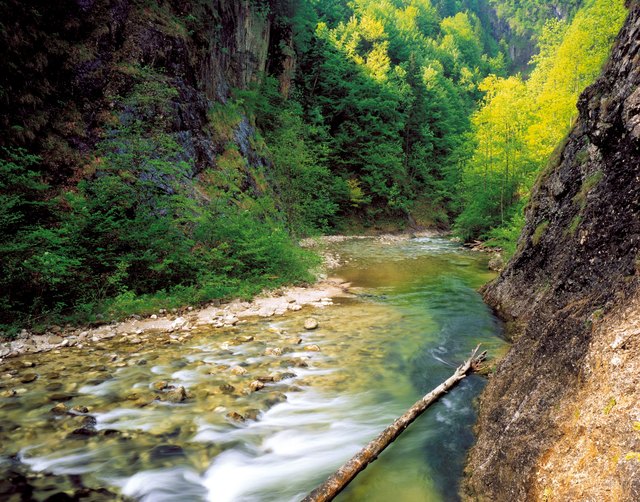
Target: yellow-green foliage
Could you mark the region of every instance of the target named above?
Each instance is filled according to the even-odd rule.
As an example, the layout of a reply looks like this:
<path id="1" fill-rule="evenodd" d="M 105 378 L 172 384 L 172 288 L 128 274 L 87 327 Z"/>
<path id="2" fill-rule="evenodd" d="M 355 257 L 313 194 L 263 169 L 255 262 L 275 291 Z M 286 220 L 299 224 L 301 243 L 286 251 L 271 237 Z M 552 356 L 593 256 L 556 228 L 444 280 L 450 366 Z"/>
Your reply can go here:
<path id="1" fill-rule="evenodd" d="M 547 229 L 549 225 L 549 221 L 545 220 L 537 226 L 532 236 L 532 242 L 534 245 L 538 245 L 543 235 Z"/>
<path id="2" fill-rule="evenodd" d="M 625 456 L 625 460 L 636 460 L 640 462 L 640 452 L 634 452 L 628 452 Z"/>
<path id="3" fill-rule="evenodd" d="M 636 431 L 640 432 L 640 421 L 637 421 L 633 423 L 633 429 Z"/>
<path id="4" fill-rule="evenodd" d="M 585 3 L 569 26 L 563 21 L 548 22 L 539 38 L 540 52 L 532 61 L 536 67 L 527 81 L 518 76 L 505 78 L 490 76 L 479 85 L 486 94 L 480 109 L 473 115 L 474 135 L 474 153 L 463 169 L 465 208 L 456 225 L 460 234 L 467 238 L 486 235 L 492 226 L 497 226 L 495 215 L 500 215 L 497 224 L 502 226 L 511 224 L 505 216 L 520 199 L 527 197 L 538 174 L 547 165 L 543 175 L 551 172 L 560 163 L 562 148 L 556 148 L 572 127 L 577 114 L 576 103 L 581 92 L 599 75 L 615 38 L 626 16 L 623 0 L 593 0 Z M 588 161 L 588 151 L 578 152 L 577 160 L 581 163 Z M 580 204 L 586 196 L 588 189 L 581 193 Z M 475 218 L 469 216 L 473 211 Z"/>
<path id="5" fill-rule="evenodd" d="M 586 204 L 586 200 L 587 196 L 591 190 L 597 186 L 604 176 L 602 171 L 596 171 L 587 177 L 582 184 L 580 191 L 574 196 L 573 201 L 577 204 L 582 208 L 584 208 Z"/>
<path id="6" fill-rule="evenodd" d="M 617 403 L 615 398 L 613 397 L 611 397 L 608 402 L 603 411 L 604 414 L 607 415 L 611 412 Z"/>

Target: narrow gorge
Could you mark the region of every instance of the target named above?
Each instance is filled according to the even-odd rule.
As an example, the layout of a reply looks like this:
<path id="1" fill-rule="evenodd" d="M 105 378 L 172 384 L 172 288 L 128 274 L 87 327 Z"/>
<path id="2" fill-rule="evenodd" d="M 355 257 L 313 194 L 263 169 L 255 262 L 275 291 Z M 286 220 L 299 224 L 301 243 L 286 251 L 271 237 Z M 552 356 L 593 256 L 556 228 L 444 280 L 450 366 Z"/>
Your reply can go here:
<path id="1" fill-rule="evenodd" d="M 10 500 L 140 500 L 297 501 L 415 400 L 446 377 L 481 341 L 491 357 L 484 376 L 472 375 L 424 414 L 336 500 L 621 501 L 640 501 L 640 4 L 637 0 L 120 0 L 0 1 L 0 498 Z"/>

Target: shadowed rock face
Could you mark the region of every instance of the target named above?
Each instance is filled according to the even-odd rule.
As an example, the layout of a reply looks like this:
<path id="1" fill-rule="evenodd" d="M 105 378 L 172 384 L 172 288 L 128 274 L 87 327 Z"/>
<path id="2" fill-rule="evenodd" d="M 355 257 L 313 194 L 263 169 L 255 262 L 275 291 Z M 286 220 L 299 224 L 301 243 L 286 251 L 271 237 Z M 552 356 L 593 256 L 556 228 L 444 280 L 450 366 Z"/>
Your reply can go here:
<path id="1" fill-rule="evenodd" d="M 640 6 L 636 1 L 630 3 L 630 15 L 613 50 L 611 58 L 598 81 L 584 92 L 579 102 L 580 115 L 574 128 L 535 188 L 517 253 L 499 278 L 484 289 L 485 300 L 506 320 L 514 345 L 482 395 L 477 442 L 470 455 L 464 491 L 467 497 L 485 500 L 526 500 L 542 493 L 534 475 L 536 467 L 550 447 L 560 437 L 559 410 L 570 405 L 584 378 L 584 362 L 597 336 L 593 326 L 615 308 L 622 306 L 638 292 L 640 228 Z M 634 475 L 620 468 L 620 478 Z"/>
<path id="2" fill-rule="evenodd" d="M 216 158 L 227 146 L 228 138 L 216 138 L 211 134 L 208 113 L 213 104 L 227 102 L 233 88 L 245 89 L 263 75 L 269 63 L 274 73 L 291 62 L 269 57 L 270 51 L 282 43 L 289 43 L 290 34 L 282 31 L 272 35 L 272 16 L 264 9 L 257 9 L 250 0 L 214 0 L 210 2 L 176 1 L 153 3 L 130 0 L 59 1 L 34 0 L 27 3 L 10 0 L 0 5 L 0 13 L 5 29 L 0 35 L 5 50 L 0 63 L 0 87 L 10 99 L 0 101 L 0 146 L 19 145 L 42 156 L 48 179 L 55 185 L 69 182 L 86 163 L 96 144 L 113 124 L 119 98 L 127 96 L 145 70 L 161 75 L 164 82 L 178 93 L 171 101 L 171 110 L 163 118 L 165 131 L 173 135 L 189 157 L 195 161 L 195 175 L 207 166 L 216 166 Z M 265 162 L 256 151 L 250 151 L 242 142 L 239 147 L 251 167 Z M 242 138 L 254 130 L 244 121 L 238 135 Z"/>

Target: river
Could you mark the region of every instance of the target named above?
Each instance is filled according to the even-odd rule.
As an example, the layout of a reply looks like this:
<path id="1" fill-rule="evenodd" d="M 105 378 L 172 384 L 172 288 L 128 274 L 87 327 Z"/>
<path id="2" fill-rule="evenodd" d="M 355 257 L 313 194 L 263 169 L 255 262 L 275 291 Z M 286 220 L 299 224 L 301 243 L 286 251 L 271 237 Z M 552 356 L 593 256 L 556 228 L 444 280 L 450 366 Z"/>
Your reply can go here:
<path id="1" fill-rule="evenodd" d="M 486 267 L 488 257 L 436 236 L 401 240 L 355 239 L 330 245 L 344 262 L 335 273 L 353 283 L 354 297 L 335 300 L 335 305 L 319 310 L 304 309 L 281 318 L 259 319 L 230 328 L 200 331 L 181 342 L 165 335 L 139 346 L 104 340 L 94 346 L 13 358 L 0 366 L 0 390 L 6 390 L 0 401 L 0 470 L 4 471 L 0 485 L 0 499 L 29 495 L 35 500 L 84 494 L 83 500 L 113 500 L 115 494 L 146 501 L 297 501 L 425 393 L 449 376 L 479 342 L 493 356 L 505 350 L 500 326 L 475 290 L 494 276 Z M 474 401 L 485 381 L 473 374 L 422 416 L 336 499 L 340 501 L 456 501 L 466 451 L 473 441 Z M 320 324 L 313 332 L 303 329 L 304 319 L 312 315 Z M 263 389 L 250 388 L 257 378 L 266 384 Z M 6 389 L 18 390 L 17 395 L 7 395 Z"/>

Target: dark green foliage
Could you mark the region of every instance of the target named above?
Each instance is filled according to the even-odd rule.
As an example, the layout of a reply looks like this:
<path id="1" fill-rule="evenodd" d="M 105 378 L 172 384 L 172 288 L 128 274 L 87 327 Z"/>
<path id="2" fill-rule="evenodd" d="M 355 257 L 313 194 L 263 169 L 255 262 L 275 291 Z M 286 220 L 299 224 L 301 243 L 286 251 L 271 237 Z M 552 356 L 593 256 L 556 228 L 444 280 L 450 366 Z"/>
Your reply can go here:
<path id="1" fill-rule="evenodd" d="M 163 117 L 177 94 L 162 75 L 144 70 L 128 97 L 117 98 L 119 121 L 98 146 L 92 175 L 80 181 L 75 189 L 47 201 L 45 192 L 47 188 L 32 169 L 40 160 L 20 150 L 5 150 L 0 165 L 0 252 L 2 256 L 2 324 L 6 326 L 17 322 L 37 324 L 39 319 L 57 320 L 74 308 L 83 315 L 75 320 L 91 320 L 92 316 L 107 309 L 109 315 L 123 315 L 138 307 L 158 304 L 164 298 L 175 296 L 185 302 L 203 301 L 235 295 L 254 294 L 264 287 L 311 279 L 308 270 L 315 262 L 313 257 L 294 246 L 282 225 L 259 203 L 247 210 L 234 191 L 218 192 L 214 201 L 198 197 L 192 180 L 194 167 L 175 137 L 165 131 Z"/>

